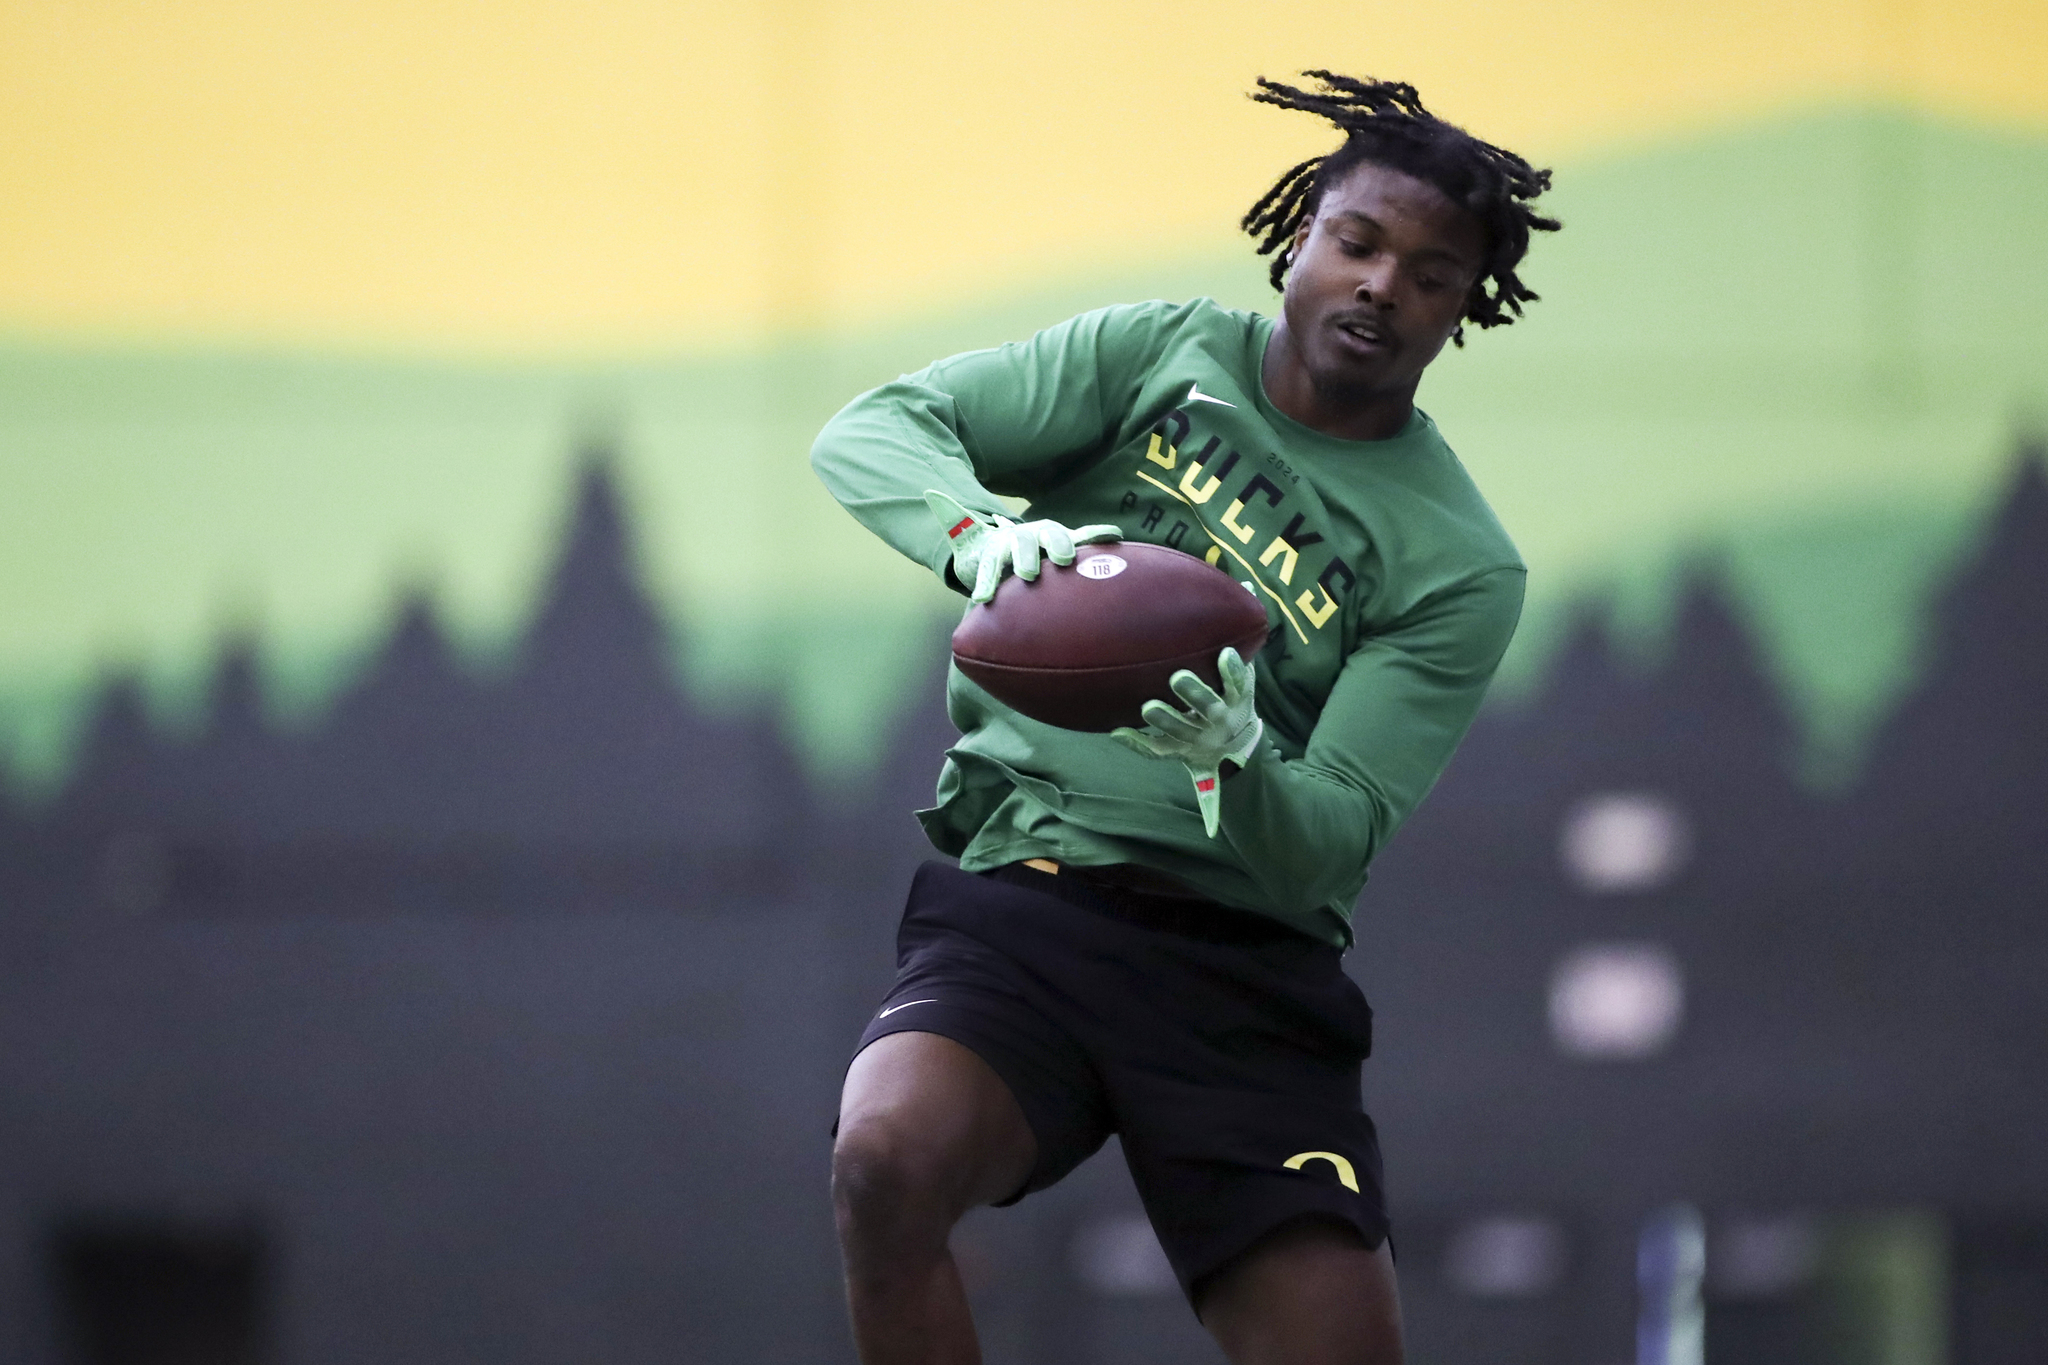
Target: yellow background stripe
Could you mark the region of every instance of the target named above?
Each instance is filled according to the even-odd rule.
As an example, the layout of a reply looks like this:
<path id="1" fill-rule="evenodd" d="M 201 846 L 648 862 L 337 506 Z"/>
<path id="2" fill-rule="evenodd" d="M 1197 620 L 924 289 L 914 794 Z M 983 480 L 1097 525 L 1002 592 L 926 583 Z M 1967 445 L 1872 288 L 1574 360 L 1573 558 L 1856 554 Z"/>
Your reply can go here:
<path id="1" fill-rule="evenodd" d="M 14 0 L 0 6 L 0 328 L 39 334 L 193 336 L 535 352 L 708 345 L 940 306 L 1078 268 L 1119 271 L 1168 251 L 1212 247 L 1278 167 L 1326 145 L 1317 121 L 1246 104 L 1252 79 L 1318 65 L 1412 79 L 1444 113 L 1545 160 L 1796 106 L 1873 96 L 2025 127 L 2048 124 L 2048 7 L 2035 0 L 1937 6 L 1929 0 L 1742 0 L 1698 6 L 1627 0 L 1549 4 L 1443 0 L 1427 5 L 1195 0 L 960 5 L 929 0 L 791 0 L 745 5 L 539 0 L 373 0 L 320 4 L 203 0 L 173 5 Z"/>

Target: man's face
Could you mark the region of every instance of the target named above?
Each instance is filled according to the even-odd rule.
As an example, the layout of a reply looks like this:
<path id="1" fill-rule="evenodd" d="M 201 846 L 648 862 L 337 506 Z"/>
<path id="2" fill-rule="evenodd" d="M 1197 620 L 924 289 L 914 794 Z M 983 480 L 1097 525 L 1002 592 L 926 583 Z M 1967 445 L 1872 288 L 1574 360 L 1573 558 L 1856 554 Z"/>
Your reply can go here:
<path id="1" fill-rule="evenodd" d="M 1412 392 L 1424 368 L 1435 358 L 1462 318 L 1484 258 L 1485 232 L 1475 217 L 1430 184 L 1399 171 L 1369 163 L 1358 166 L 1324 193 L 1315 217 L 1296 234 L 1282 310 L 1298 356 L 1314 388 L 1327 397 L 1354 400 Z"/>

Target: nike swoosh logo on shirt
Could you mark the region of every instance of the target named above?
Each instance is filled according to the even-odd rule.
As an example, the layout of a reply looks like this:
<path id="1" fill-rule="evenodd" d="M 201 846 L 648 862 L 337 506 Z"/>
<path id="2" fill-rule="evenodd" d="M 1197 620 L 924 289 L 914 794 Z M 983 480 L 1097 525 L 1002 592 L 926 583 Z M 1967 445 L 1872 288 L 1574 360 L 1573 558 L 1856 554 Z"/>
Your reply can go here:
<path id="1" fill-rule="evenodd" d="M 1198 402 L 1208 402 L 1234 408 L 1235 404 L 1213 396 L 1201 394 L 1198 383 L 1193 383 L 1187 401 L 1191 403 Z"/>
<path id="2" fill-rule="evenodd" d="M 929 998 L 902 1003 L 880 1010 L 876 1017 L 883 1018 L 899 1010 L 915 1005 L 927 1003 L 937 1003 L 936 998 Z"/>

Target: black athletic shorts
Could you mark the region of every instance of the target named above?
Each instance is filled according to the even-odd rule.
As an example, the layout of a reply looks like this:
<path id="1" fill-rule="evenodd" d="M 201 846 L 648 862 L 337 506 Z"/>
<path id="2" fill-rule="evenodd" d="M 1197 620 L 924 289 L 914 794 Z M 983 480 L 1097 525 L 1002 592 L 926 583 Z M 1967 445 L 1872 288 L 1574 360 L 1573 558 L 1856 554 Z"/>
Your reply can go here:
<path id="1" fill-rule="evenodd" d="M 1016 864 L 983 875 L 928 861 L 915 876 L 899 932 L 897 980 L 862 1036 L 860 1047 L 895 1031 L 927 1031 L 956 1040 L 984 1058 L 1014 1093 L 1037 1139 L 1037 1165 L 1009 1203 L 1061 1179 L 1115 1133 L 1151 1221 L 1191 1303 L 1202 1280 L 1283 1222 L 1318 1214 L 1350 1223 L 1376 1248 L 1388 1234 L 1377 1136 L 1361 1102 L 1360 1065 L 1371 1049 L 1371 1012 L 1359 988 L 1341 970 L 1339 950 L 1261 916 L 1206 902 L 1135 893 L 1089 880 L 1077 869 L 1050 874 Z"/>

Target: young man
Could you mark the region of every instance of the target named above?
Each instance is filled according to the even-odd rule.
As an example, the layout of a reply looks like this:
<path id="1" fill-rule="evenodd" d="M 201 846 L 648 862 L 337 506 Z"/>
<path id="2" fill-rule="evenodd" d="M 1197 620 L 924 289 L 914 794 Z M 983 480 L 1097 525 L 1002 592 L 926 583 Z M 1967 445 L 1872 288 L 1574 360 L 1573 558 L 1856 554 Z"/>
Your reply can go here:
<path id="1" fill-rule="evenodd" d="M 1386 1365 L 1402 1355 L 1376 1133 L 1360 1102 L 1360 1063 L 1370 1050 L 1370 1010 L 1339 964 L 1369 860 L 1432 786 L 1470 722 L 1519 616 L 1525 571 L 1511 542 L 1413 397 L 1423 370 L 1466 323 L 1504 324 L 1533 296 L 1514 273 L 1534 231 L 1558 226 L 1531 207 L 1548 174 L 1431 116 L 1409 86 L 1316 73 L 1312 91 L 1261 80 L 1255 100 L 1325 116 L 1346 135 L 1339 149 L 1291 168 L 1245 218 L 1284 298 L 1276 320 L 1197 303 L 1106 308 L 1013 345 L 952 358 L 854 400 L 818 437 L 813 463 L 834 494 L 866 526 L 976 599 L 1093 539 L 1140 538 L 1202 555 L 1257 591 L 1274 630 L 1255 661 L 1224 651 L 1222 696 L 1185 672 L 1138 729 L 1107 736 L 1059 730 L 1022 718 L 953 672 L 948 707 L 963 736 L 948 755 L 926 832 L 960 867 L 928 862 L 915 879 L 899 936 L 900 973 L 848 1068 L 834 1158 L 834 1192 L 855 1336 L 866 1365 L 962 1365 L 980 1358 L 947 1235 L 968 1207 L 1013 1201 L 1058 1180 L 1115 1133 L 1166 1253 L 1199 1317 L 1238 1365 Z M 1001 516 L 997 493 L 1030 499 L 1022 525 Z"/>

